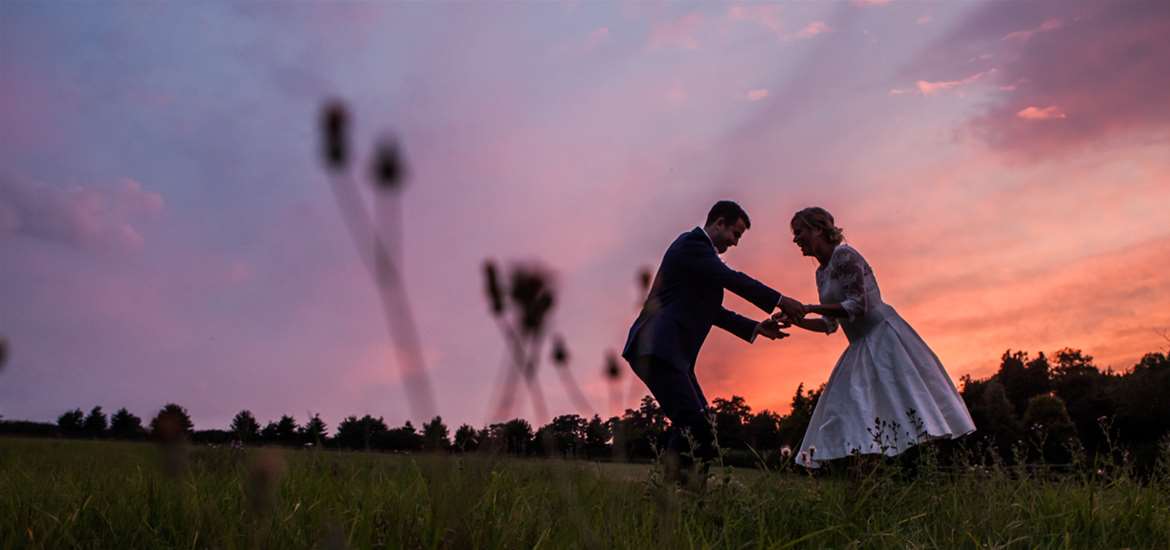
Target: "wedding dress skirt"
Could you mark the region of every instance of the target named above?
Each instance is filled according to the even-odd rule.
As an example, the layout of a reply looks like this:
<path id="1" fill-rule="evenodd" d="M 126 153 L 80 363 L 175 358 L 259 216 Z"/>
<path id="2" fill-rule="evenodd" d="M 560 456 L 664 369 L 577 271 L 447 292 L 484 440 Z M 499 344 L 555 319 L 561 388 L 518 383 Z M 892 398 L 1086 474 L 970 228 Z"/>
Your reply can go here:
<path id="1" fill-rule="evenodd" d="M 896 455 L 917 443 L 931 439 L 960 437 L 976 429 L 963 401 L 940 361 L 923 340 L 894 310 L 879 300 L 871 300 L 869 309 L 852 321 L 842 320 L 840 324 L 850 342 L 835 366 L 816 406 L 796 459 L 797 464 L 816 469 L 822 461 L 849 456 L 854 453 Z"/>

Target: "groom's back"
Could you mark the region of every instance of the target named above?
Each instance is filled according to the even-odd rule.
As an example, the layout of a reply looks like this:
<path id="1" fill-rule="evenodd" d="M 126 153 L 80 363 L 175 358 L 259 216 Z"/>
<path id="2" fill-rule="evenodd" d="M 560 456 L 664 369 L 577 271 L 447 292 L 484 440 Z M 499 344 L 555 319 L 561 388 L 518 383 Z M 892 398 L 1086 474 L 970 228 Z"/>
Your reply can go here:
<path id="1" fill-rule="evenodd" d="M 631 328 L 623 354 L 629 360 L 646 355 L 654 355 L 670 361 L 691 362 L 709 331 L 713 312 L 720 308 L 722 301 L 722 288 L 716 281 L 705 278 L 695 264 L 704 260 L 707 254 L 719 261 L 711 243 L 701 229 L 697 228 L 676 238 L 668 248 L 664 255 L 641 311 Z"/>
<path id="2" fill-rule="evenodd" d="M 719 261 L 712 245 L 700 229 L 682 234 L 674 240 L 665 253 L 647 300 L 647 306 L 653 305 L 669 315 L 696 315 L 718 308 L 722 301 L 722 289 L 717 282 L 703 276 L 695 264 L 703 260 L 705 256 L 710 256 Z"/>

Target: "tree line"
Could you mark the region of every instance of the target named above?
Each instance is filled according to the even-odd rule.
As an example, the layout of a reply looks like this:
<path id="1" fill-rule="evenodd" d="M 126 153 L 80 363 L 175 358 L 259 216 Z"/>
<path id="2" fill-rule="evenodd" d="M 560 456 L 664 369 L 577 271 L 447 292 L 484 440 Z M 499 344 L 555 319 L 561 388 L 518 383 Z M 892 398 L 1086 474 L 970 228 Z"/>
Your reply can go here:
<path id="1" fill-rule="evenodd" d="M 197 443 L 218 444 L 308 446 L 343 449 L 406 452 L 458 452 L 488 451 L 527 456 L 553 456 L 599 460 L 651 460 L 664 442 L 669 423 L 653 398 L 645 395 L 637 407 L 608 418 L 561 414 L 539 428 L 520 418 L 476 428 L 464 423 L 452 432 L 439 415 L 417 427 L 410 421 L 392 428 L 382 418 L 369 415 L 345 417 L 333 430 L 316 414 L 301 424 L 288 414 L 262 425 L 249 410 L 241 410 L 226 429 L 196 430 L 185 407 L 167 403 L 147 424 L 123 407 L 108 417 L 101 408 L 67 410 L 54 424 L 17 421 L 0 421 L 0 433 L 73 437 L 134 439 L 182 437 Z M 1008 350 L 1002 354 L 998 371 L 986 378 L 962 377 L 960 390 L 978 430 L 962 444 L 980 446 L 1007 462 L 1034 461 L 1065 464 L 1078 456 L 1091 456 L 1109 449 L 1125 450 L 1139 462 L 1151 463 L 1170 432 L 1170 358 L 1162 352 L 1149 353 L 1125 373 L 1102 369 L 1080 350 L 1065 348 L 1050 355 Z M 753 463 L 763 456 L 769 461 L 798 446 L 822 390 L 807 390 L 801 384 L 791 399 L 789 413 L 783 415 L 766 409 L 755 412 L 742 396 L 713 399 L 711 413 L 719 444 L 732 462 Z"/>

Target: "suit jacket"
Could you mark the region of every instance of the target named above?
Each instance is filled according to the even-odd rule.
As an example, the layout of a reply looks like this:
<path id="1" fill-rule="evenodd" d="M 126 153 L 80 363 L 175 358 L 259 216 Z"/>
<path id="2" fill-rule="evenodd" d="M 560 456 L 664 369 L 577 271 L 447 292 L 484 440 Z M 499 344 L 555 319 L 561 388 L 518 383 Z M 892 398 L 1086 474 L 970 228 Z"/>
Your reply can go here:
<path id="1" fill-rule="evenodd" d="M 697 227 L 692 231 L 680 235 L 666 251 L 641 312 L 630 329 L 622 356 L 632 364 L 639 358 L 649 355 L 666 361 L 681 369 L 693 369 L 700 349 L 713 324 L 747 341 L 752 341 L 757 322 L 722 307 L 724 289 L 729 290 L 770 314 L 782 297 L 780 293 L 744 274 L 728 267 L 719 257 L 711 241 L 702 228 Z"/>

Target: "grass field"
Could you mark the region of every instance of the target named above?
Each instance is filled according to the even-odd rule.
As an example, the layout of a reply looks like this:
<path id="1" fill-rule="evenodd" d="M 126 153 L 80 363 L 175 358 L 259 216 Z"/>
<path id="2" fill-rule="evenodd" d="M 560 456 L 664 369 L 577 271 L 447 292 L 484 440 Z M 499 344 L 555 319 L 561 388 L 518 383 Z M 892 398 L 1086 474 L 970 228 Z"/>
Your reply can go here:
<path id="1" fill-rule="evenodd" d="M 480 456 L 413 456 L 325 451 L 191 448 L 168 456 L 150 444 L 56 440 L 0 439 L 0 548 L 744 548 L 1170 548 L 1170 485 L 1164 477 L 1143 484 L 1116 470 L 1052 477 L 992 468 L 954 474 L 928 469 L 909 479 L 881 469 L 865 475 L 813 478 L 799 473 L 717 469 L 702 494 L 661 484 L 658 466 Z"/>

